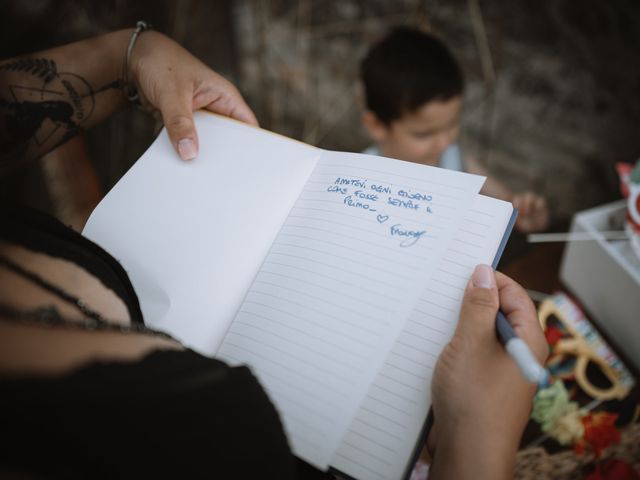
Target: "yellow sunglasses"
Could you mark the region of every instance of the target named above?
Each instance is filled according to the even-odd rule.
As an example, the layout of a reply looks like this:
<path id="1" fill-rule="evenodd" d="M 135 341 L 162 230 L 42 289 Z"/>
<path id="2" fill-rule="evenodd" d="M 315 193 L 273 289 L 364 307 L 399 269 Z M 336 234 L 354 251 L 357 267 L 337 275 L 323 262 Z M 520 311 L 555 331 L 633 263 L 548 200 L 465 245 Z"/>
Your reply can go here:
<path id="1" fill-rule="evenodd" d="M 538 313 L 540 324 L 547 334 L 547 338 L 553 337 L 551 344 L 551 354 L 547 364 L 553 375 L 565 379 L 574 377 L 580 388 L 590 397 L 604 401 L 624 398 L 635 384 L 634 378 L 618 357 L 613 352 L 586 317 L 580 308 L 564 293 L 558 293 L 548 298 L 539 306 Z"/>

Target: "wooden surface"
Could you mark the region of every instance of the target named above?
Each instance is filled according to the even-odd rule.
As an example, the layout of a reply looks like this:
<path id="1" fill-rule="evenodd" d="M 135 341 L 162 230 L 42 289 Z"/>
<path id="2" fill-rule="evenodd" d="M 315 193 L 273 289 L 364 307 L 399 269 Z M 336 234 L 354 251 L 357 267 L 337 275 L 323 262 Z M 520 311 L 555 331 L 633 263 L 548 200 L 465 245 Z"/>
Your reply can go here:
<path id="1" fill-rule="evenodd" d="M 559 271 L 565 243 L 550 243 L 530 244 L 524 246 L 501 266 L 500 265 L 499 270 L 512 278 L 522 285 L 525 289 L 529 289 L 538 292 L 550 294 L 562 288 L 559 278 Z"/>

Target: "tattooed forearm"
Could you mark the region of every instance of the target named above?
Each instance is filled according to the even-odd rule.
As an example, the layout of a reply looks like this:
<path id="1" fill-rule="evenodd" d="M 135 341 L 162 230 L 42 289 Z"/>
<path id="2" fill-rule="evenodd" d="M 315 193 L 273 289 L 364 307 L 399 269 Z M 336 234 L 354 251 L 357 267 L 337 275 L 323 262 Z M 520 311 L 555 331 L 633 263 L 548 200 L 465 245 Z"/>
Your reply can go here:
<path id="1" fill-rule="evenodd" d="M 76 135 L 91 118 L 96 108 L 96 97 L 98 93 L 120 88 L 120 82 L 116 80 L 94 89 L 85 78 L 73 73 L 60 71 L 55 61 L 48 58 L 22 58 L 0 64 L 0 170 L 18 161 L 40 156 Z"/>
<path id="2" fill-rule="evenodd" d="M 57 69 L 55 64 L 52 60 L 44 59 L 38 59 L 24 58 L 2 64 L 0 64 L 0 70 L 4 70 L 18 72 L 23 72 L 38 76 L 43 80 L 45 84 L 49 83 L 54 79 L 57 74 Z"/>

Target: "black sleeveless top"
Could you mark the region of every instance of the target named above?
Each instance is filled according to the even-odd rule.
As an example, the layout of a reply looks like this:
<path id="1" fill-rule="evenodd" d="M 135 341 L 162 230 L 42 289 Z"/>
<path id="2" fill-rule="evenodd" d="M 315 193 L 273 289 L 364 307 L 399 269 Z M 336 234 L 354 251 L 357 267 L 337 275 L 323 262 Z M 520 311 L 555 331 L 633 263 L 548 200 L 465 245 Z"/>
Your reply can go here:
<path id="1" fill-rule="evenodd" d="M 0 475 L 14 472 L 32 474 L 39 478 L 261 478 L 269 479 L 326 478 L 323 474 L 296 459 L 291 453 L 278 414 L 266 394 L 247 367 L 232 368 L 221 362 L 190 351 L 164 351 L 158 350 L 135 362 L 91 363 L 61 376 L 0 377 Z M 133 322 L 143 322 L 137 297 L 125 272 L 115 259 L 95 244 L 53 219 L 33 211 L 0 208 L 0 239 L 73 262 L 92 274 L 121 298 L 127 307 Z"/>

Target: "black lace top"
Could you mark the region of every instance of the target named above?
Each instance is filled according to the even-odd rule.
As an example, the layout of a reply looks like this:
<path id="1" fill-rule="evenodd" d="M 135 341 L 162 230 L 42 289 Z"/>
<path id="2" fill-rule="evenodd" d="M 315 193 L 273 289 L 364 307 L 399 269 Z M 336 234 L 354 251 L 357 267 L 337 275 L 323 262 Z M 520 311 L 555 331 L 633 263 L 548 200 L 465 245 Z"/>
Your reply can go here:
<path id="1" fill-rule="evenodd" d="M 246 367 L 231 368 L 222 362 L 186 351 L 156 351 L 136 362 L 91 363 L 62 376 L 29 376 L 0 378 L 0 476 L 8 473 L 31 474 L 38 478 L 262 478 L 268 479 L 321 478 L 321 474 L 293 457 L 276 410 L 256 379 Z M 139 304 L 133 288 L 121 266 L 101 248 L 54 220 L 34 212 L 0 209 L 0 238 L 52 256 L 61 257 L 74 262 L 98 278 L 124 301 L 134 322 L 142 322 Z"/>

